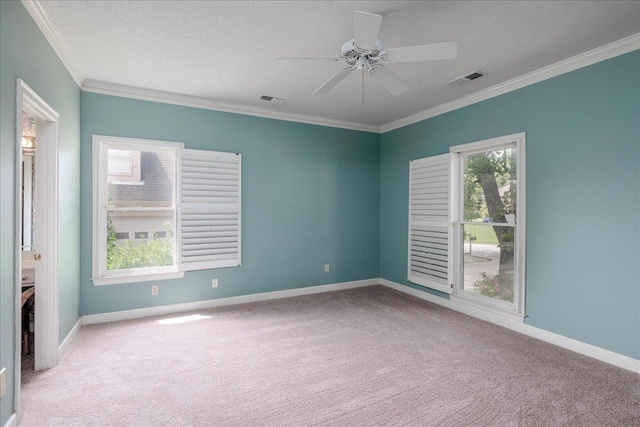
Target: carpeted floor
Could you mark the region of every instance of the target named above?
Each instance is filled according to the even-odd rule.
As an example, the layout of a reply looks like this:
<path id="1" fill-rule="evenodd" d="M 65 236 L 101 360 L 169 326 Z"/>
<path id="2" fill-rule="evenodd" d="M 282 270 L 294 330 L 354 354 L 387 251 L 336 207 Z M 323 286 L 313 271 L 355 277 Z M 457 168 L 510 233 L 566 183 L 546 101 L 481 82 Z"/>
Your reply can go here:
<path id="1" fill-rule="evenodd" d="M 23 379 L 21 426 L 160 426 L 167 425 L 194 426 L 429 425 L 452 426 L 482 425 L 501 426 L 588 426 L 593 425 L 640 426 L 640 376 L 381 286 L 363 288 L 204 310 L 197 312 L 82 327 L 60 364 L 49 371 L 28 373 Z"/>

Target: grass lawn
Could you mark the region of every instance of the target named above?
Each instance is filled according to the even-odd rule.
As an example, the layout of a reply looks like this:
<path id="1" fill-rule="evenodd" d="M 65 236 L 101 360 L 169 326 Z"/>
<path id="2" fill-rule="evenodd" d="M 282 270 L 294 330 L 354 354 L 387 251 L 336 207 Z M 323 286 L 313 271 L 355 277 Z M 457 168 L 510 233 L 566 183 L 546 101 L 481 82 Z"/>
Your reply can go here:
<path id="1" fill-rule="evenodd" d="M 475 243 L 497 244 L 498 242 L 496 235 L 492 227 L 488 225 L 464 225 L 464 231 L 472 236 L 476 237 Z M 468 241 L 468 235 L 465 239 L 465 241 Z"/>

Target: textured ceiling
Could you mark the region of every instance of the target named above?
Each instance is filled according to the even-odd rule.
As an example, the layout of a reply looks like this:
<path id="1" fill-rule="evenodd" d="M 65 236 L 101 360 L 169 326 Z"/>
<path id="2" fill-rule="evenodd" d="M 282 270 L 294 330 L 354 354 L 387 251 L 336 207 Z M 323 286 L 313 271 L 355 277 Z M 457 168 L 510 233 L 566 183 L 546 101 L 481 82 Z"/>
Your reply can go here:
<path id="1" fill-rule="evenodd" d="M 261 108 L 278 113 L 288 113 L 379 126 L 442 104 L 640 32 L 640 1 L 440 1 L 420 2 L 386 1 L 353 2 L 297 1 L 48 1 L 40 4 L 76 66 L 80 80 L 90 80 L 201 97 L 216 101 Z M 387 65 L 410 86 L 410 90 L 395 97 L 369 79 L 365 80 L 365 104 L 361 102 L 362 81 L 355 72 L 327 94 L 311 96 L 314 91 L 343 67 L 340 62 L 274 61 L 275 56 L 339 55 L 342 44 L 353 36 L 352 16 L 355 9 L 383 15 L 379 38 L 387 48 L 454 41 L 458 43 L 458 59 L 452 60 Z M 451 80 L 477 69 L 489 73 L 485 77 L 460 87 L 446 84 Z M 258 99 L 261 94 L 288 99 L 284 105 L 271 104 Z"/>

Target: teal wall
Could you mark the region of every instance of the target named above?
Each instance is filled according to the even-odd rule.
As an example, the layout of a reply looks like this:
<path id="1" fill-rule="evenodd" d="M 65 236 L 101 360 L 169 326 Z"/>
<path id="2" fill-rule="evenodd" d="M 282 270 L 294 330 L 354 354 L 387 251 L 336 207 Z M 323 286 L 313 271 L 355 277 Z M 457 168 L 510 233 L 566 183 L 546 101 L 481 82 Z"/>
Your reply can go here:
<path id="1" fill-rule="evenodd" d="M 450 146 L 518 132 L 527 133 L 527 323 L 640 360 L 640 52 L 636 51 L 489 100 L 380 135 L 81 92 L 21 4 L 15 0 L 0 2 L 0 329 L 0 367 L 8 367 L 8 394 L 0 400 L 0 425 L 4 425 L 13 411 L 15 332 L 14 240 L 15 218 L 15 112 L 16 78 L 21 78 L 60 113 L 60 190 L 59 227 L 60 340 L 64 339 L 81 314 L 94 314 L 380 277 L 410 286 L 406 281 L 408 160 L 447 152 Z M 243 153 L 243 266 L 187 273 L 183 279 L 159 281 L 160 295 L 151 297 L 149 282 L 95 287 L 91 281 L 91 136 L 97 134 L 185 142 L 186 147 Z M 210 278 L 219 278 L 219 289 L 210 289 Z M 325 263 L 331 264 L 331 272 L 323 273 Z"/>
<path id="2" fill-rule="evenodd" d="M 381 138 L 381 263 L 381 277 L 412 287 L 407 281 L 407 242 L 408 168 L 409 160 L 448 152 L 450 146 L 526 131 L 527 145 L 527 230 L 526 323 L 553 332 L 635 358 L 640 360 L 640 50 L 630 53 L 541 82 L 507 94 L 383 134 Z"/>
<path id="3" fill-rule="evenodd" d="M 378 134 L 310 125 L 103 95 L 84 92 L 82 96 L 81 250 L 81 314 L 92 314 L 250 294 L 379 277 L 379 187 L 380 155 Z M 94 134 L 183 142 L 188 148 L 242 153 L 242 267 L 186 272 L 184 279 L 102 286 L 94 286 L 90 279 L 92 242 L 91 230 L 92 138 Z M 151 296 L 151 283 L 159 285 L 159 296 Z M 219 288 L 211 289 L 211 278 L 219 278 Z M 326 263 L 332 265 L 329 273 L 323 272 Z"/>
<path id="4" fill-rule="evenodd" d="M 14 309 L 17 287 L 14 281 L 15 251 L 15 223 L 16 219 L 15 198 L 16 84 L 16 79 L 21 78 L 53 108 L 60 114 L 59 131 L 59 155 L 60 159 L 59 182 L 59 282 L 60 340 L 64 339 L 79 318 L 79 240 L 80 102 L 80 90 L 20 2 L 16 1 L 0 1 L 0 201 L 0 333 L 0 366 L 8 369 L 7 394 L 0 401 L 0 425 L 4 425 L 13 412 L 14 404 L 13 386 L 14 382 L 15 322 L 15 313 Z"/>

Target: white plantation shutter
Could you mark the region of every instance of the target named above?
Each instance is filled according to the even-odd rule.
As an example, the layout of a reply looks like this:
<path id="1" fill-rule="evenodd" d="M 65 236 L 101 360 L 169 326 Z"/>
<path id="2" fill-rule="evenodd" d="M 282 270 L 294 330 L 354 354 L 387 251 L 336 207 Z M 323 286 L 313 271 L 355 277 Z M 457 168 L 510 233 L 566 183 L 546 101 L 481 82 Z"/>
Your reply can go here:
<path id="1" fill-rule="evenodd" d="M 179 222 L 180 226 L 180 249 L 181 271 L 236 266 L 241 265 L 241 253 L 240 249 L 241 235 L 241 154 L 183 149 L 181 153 L 181 173 Z"/>
<path id="2" fill-rule="evenodd" d="M 428 287 L 443 292 L 450 293 L 454 290 L 450 286 L 452 235 L 449 213 L 450 205 L 450 154 L 446 154 L 410 161 L 409 210 L 409 242 L 408 265 L 408 280 L 413 283 Z"/>

